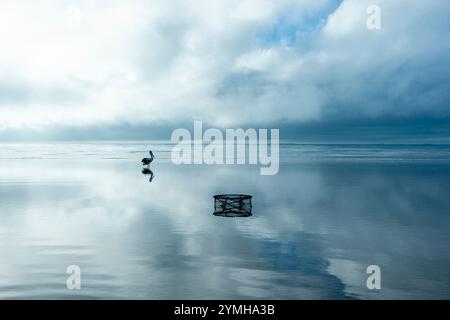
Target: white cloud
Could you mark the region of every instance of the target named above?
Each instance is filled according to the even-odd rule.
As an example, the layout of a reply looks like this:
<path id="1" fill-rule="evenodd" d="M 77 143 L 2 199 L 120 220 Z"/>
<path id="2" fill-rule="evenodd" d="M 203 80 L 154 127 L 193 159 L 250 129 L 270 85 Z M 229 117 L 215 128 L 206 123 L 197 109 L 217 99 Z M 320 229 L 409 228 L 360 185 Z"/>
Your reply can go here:
<path id="1" fill-rule="evenodd" d="M 350 35 L 354 33 L 360 33 L 366 25 L 366 21 L 367 17 L 366 13 L 366 9 L 368 6 L 368 2 L 359 0 L 348 0 L 343 2 L 341 6 L 332 14 L 328 18 L 327 22 L 324 28 L 324 34 L 328 36 L 343 36 Z"/>
<path id="2" fill-rule="evenodd" d="M 443 115 L 448 97 L 445 76 L 446 66 L 440 66 L 449 50 L 446 34 L 448 23 L 444 13 L 448 4 L 414 1 L 378 1 L 383 13 L 383 29 L 374 33 L 366 29 L 366 9 L 370 1 L 344 0 L 333 13 L 328 11 L 334 1 L 287 0 L 283 1 L 258 0 L 238 1 L 107 1 L 46 1 L 23 4 L 15 1 L 3 1 L 0 13 L 0 42 L 5 49 L 0 51 L 0 128 L 44 127 L 48 125 L 98 125 L 128 122 L 133 124 L 191 120 L 195 118 L 221 125 L 270 122 L 285 119 L 297 121 L 354 115 L 373 117 L 420 112 Z M 73 8 L 80 8 L 79 28 L 73 22 Z"/>

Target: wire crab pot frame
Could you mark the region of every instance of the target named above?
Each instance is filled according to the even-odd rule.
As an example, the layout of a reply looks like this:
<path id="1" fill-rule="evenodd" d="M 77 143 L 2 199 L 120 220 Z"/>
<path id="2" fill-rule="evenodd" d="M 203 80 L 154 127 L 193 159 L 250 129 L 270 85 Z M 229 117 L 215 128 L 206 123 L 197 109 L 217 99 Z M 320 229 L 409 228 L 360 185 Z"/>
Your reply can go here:
<path id="1" fill-rule="evenodd" d="M 214 195 L 214 216 L 231 217 L 245 217 L 252 216 L 252 195 L 236 194 L 223 194 L 219 195 Z"/>

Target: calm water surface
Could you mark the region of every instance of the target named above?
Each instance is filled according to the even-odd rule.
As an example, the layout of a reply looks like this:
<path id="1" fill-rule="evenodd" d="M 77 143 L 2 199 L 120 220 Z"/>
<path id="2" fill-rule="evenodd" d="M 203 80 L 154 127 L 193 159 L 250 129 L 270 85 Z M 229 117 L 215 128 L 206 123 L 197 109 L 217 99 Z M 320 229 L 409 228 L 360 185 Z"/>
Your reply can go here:
<path id="1" fill-rule="evenodd" d="M 0 156 L 0 298 L 54 298 L 77 299 L 83 298 L 192 299 L 261 298 L 305 299 L 392 299 L 415 298 L 450 299 L 450 146 L 322 145 L 283 144 L 280 151 L 281 165 L 277 176 L 260 176 L 258 166 L 176 166 L 170 163 L 170 145 L 160 142 L 92 143 L 53 144 L 1 144 Z M 244 193 L 253 195 L 253 216 L 248 218 L 226 218 L 213 216 L 214 203 L 212 196 L 218 193 Z M 82 269 L 82 289 L 77 291 L 66 290 L 66 267 L 77 264 Z M 375 292 L 366 288 L 366 267 L 375 264 L 382 269 L 382 289 Z M 151 146 L 157 158 L 152 167 L 155 176 L 152 182 L 141 171 L 140 161 Z"/>

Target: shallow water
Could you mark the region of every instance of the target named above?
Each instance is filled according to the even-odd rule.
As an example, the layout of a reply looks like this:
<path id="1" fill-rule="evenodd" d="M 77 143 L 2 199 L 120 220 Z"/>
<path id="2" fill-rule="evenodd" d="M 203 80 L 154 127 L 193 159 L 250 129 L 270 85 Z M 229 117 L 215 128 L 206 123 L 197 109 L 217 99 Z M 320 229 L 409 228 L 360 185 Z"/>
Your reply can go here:
<path id="1" fill-rule="evenodd" d="M 274 176 L 260 176 L 258 166 L 175 166 L 170 161 L 171 146 L 163 142 L 125 142 L 95 143 L 1 144 L 0 156 L 0 298 L 54 298 L 77 299 L 83 298 L 220 299 L 225 298 L 358 299 L 450 298 L 450 146 L 372 145 L 304 145 L 286 142 L 280 149 L 280 172 Z M 213 195 L 220 193 L 243 193 L 253 195 L 253 216 L 245 218 L 215 217 Z M 70 265 L 78 265 L 82 271 L 82 290 L 67 290 L 65 269 Z M 370 265 L 380 265 L 382 290 L 368 291 L 366 268 Z M 139 162 L 151 146 L 157 158 L 151 166 L 155 176 L 150 184 L 148 176 L 142 174 Z"/>

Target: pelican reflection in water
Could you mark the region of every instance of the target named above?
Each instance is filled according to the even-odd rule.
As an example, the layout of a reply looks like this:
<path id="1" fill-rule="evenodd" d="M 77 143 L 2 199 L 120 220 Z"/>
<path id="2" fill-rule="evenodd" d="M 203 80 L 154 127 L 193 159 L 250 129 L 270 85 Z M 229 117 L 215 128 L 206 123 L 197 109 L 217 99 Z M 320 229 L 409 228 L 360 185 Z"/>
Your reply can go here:
<path id="1" fill-rule="evenodd" d="M 146 175 L 150 175 L 149 182 L 153 182 L 152 181 L 154 177 L 154 175 L 153 171 L 148 168 L 143 168 L 142 170 L 142 174 Z"/>

